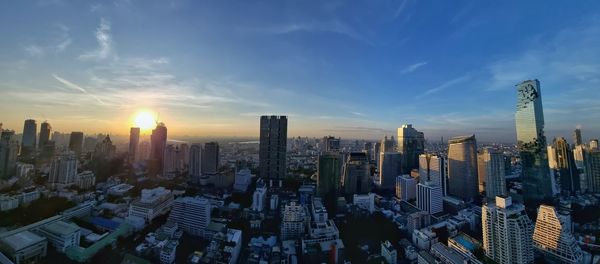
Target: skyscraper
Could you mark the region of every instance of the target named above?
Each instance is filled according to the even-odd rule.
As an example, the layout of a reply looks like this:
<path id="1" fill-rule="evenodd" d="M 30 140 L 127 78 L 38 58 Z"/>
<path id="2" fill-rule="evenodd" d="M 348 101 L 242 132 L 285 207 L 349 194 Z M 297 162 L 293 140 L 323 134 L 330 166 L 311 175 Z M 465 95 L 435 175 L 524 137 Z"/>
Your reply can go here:
<path id="1" fill-rule="evenodd" d="M 381 140 L 380 145 L 380 152 L 396 152 L 396 140 L 395 142 L 393 135 L 389 140 L 387 136 L 386 136 Z"/>
<path id="2" fill-rule="evenodd" d="M 584 151 L 585 159 L 584 159 L 588 191 L 594 193 L 600 193 L 600 151 L 592 151 L 586 152 Z"/>
<path id="3" fill-rule="evenodd" d="M 379 179 L 379 184 L 381 188 L 393 190 L 395 187 L 395 181 L 397 176 L 401 174 L 401 154 L 397 152 L 380 152 Z"/>
<path id="4" fill-rule="evenodd" d="M 493 200 L 497 196 L 505 196 L 507 193 L 506 188 L 506 184 L 504 162 L 504 156 L 501 152 L 496 149 L 489 148 L 485 148 L 480 155 L 479 153 L 479 161 L 478 167 L 481 168 L 478 173 L 480 172 L 484 175 L 485 179 L 485 190 L 486 196 L 489 200 Z"/>
<path id="5" fill-rule="evenodd" d="M 494 202 L 489 202 L 482 207 L 482 220 L 483 248 L 487 256 L 499 264 L 525 264 L 532 263 L 534 259 L 532 238 L 533 228 L 531 221 L 525 212 L 525 208 L 522 204 L 512 203 L 511 197 L 505 197 L 497 196 Z"/>
<path id="6" fill-rule="evenodd" d="M 430 214 L 435 214 L 443 211 L 443 191 L 441 186 L 433 184 L 431 181 L 425 181 L 427 182 L 417 184 L 416 196 L 417 204 L 417 208 Z"/>
<path id="7" fill-rule="evenodd" d="M 327 153 L 327 152 L 319 155 L 317 170 L 317 191 L 318 195 L 324 198 L 337 197 L 337 195 L 341 186 L 341 174 L 340 170 L 341 166 L 341 156 L 337 153 Z"/>
<path id="8" fill-rule="evenodd" d="M 580 186 L 579 173 L 577 169 L 574 157 L 573 152 L 570 146 L 567 142 L 565 138 L 561 137 L 554 139 L 553 145 L 554 153 L 548 152 L 548 155 L 552 154 L 556 155 L 553 157 L 549 157 L 548 160 L 555 160 L 556 164 L 548 163 L 552 165 L 556 165 L 555 171 L 557 172 L 561 192 L 567 194 L 574 193 L 580 190 Z"/>
<path id="9" fill-rule="evenodd" d="M 448 155 L 448 193 L 453 196 L 461 198 L 466 201 L 471 201 L 478 196 L 478 192 L 477 149 L 475 135 L 452 138 L 449 142 Z"/>
<path id="10" fill-rule="evenodd" d="M 164 161 L 163 176 L 168 178 L 172 178 L 175 177 L 178 171 L 177 160 L 177 155 L 178 149 L 176 148 L 178 147 L 173 144 L 167 144 L 166 149 L 165 147 Z"/>
<path id="11" fill-rule="evenodd" d="M 219 146 L 217 142 L 208 142 L 204 144 L 203 152 L 201 156 L 202 162 L 201 171 L 203 175 L 217 174 L 219 165 Z"/>
<path id="12" fill-rule="evenodd" d="M 443 196 L 447 195 L 446 194 L 447 184 L 445 164 L 444 158 L 440 156 L 429 154 L 420 154 L 419 157 L 419 182 L 423 184 L 430 180 L 431 184 L 440 186 L 443 192 Z"/>
<path id="13" fill-rule="evenodd" d="M 71 134 L 69 140 L 69 150 L 73 151 L 77 156 L 81 155 L 82 151 L 84 134 L 82 133 L 84 132 L 71 132 Z"/>
<path id="14" fill-rule="evenodd" d="M 578 128 L 576 128 L 573 133 L 573 142 L 574 146 L 577 146 L 582 144 L 582 139 L 581 130 Z"/>
<path id="15" fill-rule="evenodd" d="M 28 119 L 24 121 L 23 135 L 21 143 L 21 155 L 30 155 L 36 147 L 37 127 L 36 121 L 32 119 Z"/>
<path id="16" fill-rule="evenodd" d="M 286 162 L 287 142 L 287 125 L 288 121 L 286 116 L 261 116 L 260 121 L 260 134 L 259 157 L 259 164 L 260 176 L 266 179 L 279 181 L 285 178 L 287 170 Z"/>
<path id="17" fill-rule="evenodd" d="M 51 127 L 49 123 L 45 121 L 41 124 L 39 136 L 38 148 L 42 151 L 50 139 Z"/>
<path id="18" fill-rule="evenodd" d="M 139 127 L 131 127 L 130 130 L 129 150 L 128 155 L 129 153 L 129 162 L 132 163 L 137 160 L 136 159 L 138 146 L 139 145 L 140 129 Z"/>
<path id="19" fill-rule="evenodd" d="M 599 148 L 599 140 L 597 139 L 591 139 L 589 143 L 589 146 L 590 150 L 598 150 Z"/>
<path id="20" fill-rule="evenodd" d="M 92 156 L 95 159 L 107 159 L 105 160 L 111 159 L 116 152 L 116 147 L 113 145 L 109 135 L 106 135 L 102 141 L 96 145 L 95 149 Z"/>
<path id="21" fill-rule="evenodd" d="M 517 143 L 521 158 L 522 172 L 523 195 L 525 201 L 540 201 L 544 199 L 552 197 L 552 183 L 553 179 L 549 176 L 549 172 L 546 147 L 546 138 L 544 135 L 544 122 L 541 91 L 539 80 L 527 80 L 517 85 L 517 99 L 515 119 L 516 121 Z"/>
<path id="22" fill-rule="evenodd" d="M 364 194 L 370 192 L 371 190 L 369 175 L 370 175 L 369 160 L 365 152 L 351 152 L 346 158 L 343 167 L 342 178 L 344 193 L 347 194 Z"/>
<path id="23" fill-rule="evenodd" d="M 418 131 L 413 128 L 411 124 L 405 124 L 397 130 L 398 141 L 397 146 L 397 151 L 401 153 L 402 157 L 402 174 L 409 174 L 411 170 L 419 168 L 419 155 L 424 154 L 424 136 L 423 132 Z"/>
<path id="24" fill-rule="evenodd" d="M 336 152 L 340 151 L 340 138 L 336 138 L 332 136 L 327 136 L 323 138 L 321 142 L 322 145 L 321 150 L 327 152 Z"/>
<path id="25" fill-rule="evenodd" d="M 13 139 L 14 135 L 14 131 L 10 130 L 0 130 L 0 179 L 6 179 L 11 176 L 12 176 L 15 170 L 16 166 L 17 157 L 19 149 L 19 145 L 17 141 Z"/>
<path id="26" fill-rule="evenodd" d="M 164 155 L 166 147 L 167 137 L 167 128 L 163 122 L 157 124 L 156 128 L 152 130 L 151 138 L 150 159 L 153 164 L 154 162 L 155 170 L 151 173 L 162 173 L 164 168 Z"/>
<path id="27" fill-rule="evenodd" d="M 55 158 L 51 164 L 50 169 L 49 178 L 49 182 L 52 183 L 69 185 L 74 183 L 76 175 L 77 175 L 78 161 L 76 154 L 72 151 L 66 151 Z"/>
<path id="28" fill-rule="evenodd" d="M 543 255 L 545 260 L 550 263 L 582 263 L 583 255 L 581 249 L 572 234 L 572 224 L 569 212 L 565 210 L 558 210 L 555 207 L 547 205 L 541 205 L 539 209 L 533 234 L 533 244 L 535 249 Z"/>
<path id="29" fill-rule="evenodd" d="M 412 200 L 416 198 L 416 187 L 417 181 L 409 175 L 404 174 L 406 175 L 400 175 L 396 177 L 396 186 L 395 190 L 396 194 L 396 197 L 402 201 L 407 201 Z"/>
<path id="30" fill-rule="evenodd" d="M 189 172 L 191 179 L 192 183 L 198 184 L 201 176 L 202 176 L 202 145 L 200 144 L 192 144 L 189 151 Z"/>

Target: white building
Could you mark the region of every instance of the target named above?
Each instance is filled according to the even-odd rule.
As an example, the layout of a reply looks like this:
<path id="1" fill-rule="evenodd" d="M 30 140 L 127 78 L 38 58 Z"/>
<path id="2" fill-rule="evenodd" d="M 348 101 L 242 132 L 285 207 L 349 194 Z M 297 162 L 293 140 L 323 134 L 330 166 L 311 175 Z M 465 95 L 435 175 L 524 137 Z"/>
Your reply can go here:
<path id="1" fill-rule="evenodd" d="M 246 168 L 236 172 L 235 177 L 233 189 L 240 192 L 246 192 L 251 182 L 252 176 L 250 170 Z"/>
<path id="2" fill-rule="evenodd" d="M 419 157 L 419 182 L 424 183 L 428 181 L 432 181 L 433 185 L 437 185 L 441 187 L 443 192 L 443 196 L 445 196 L 447 191 L 446 187 L 447 185 L 446 168 L 444 158 L 439 156 L 428 154 L 420 154 Z"/>
<path id="3" fill-rule="evenodd" d="M 264 210 L 266 202 L 267 194 L 267 189 L 266 185 L 262 185 L 264 186 L 257 187 L 253 194 L 252 210 L 261 212 Z"/>
<path id="4" fill-rule="evenodd" d="M 38 234 L 42 236 L 47 238 L 51 245 L 55 247 L 58 252 L 64 253 L 68 247 L 73 246 L 79 246 L 80 241 L 81 231 L 80 227 L 74 224 L 67 223 L 63 221 L 56 221 L 49 224 L 43 226 L 37 230 Z"/>
<path id="5" fill-rule="evenodd" d="M 397 258 L 398 258 L 396 249 L 393 247 L 392 243 L 388 240 L 387 240 L 381 243 L 381 256 L 385 259 L 388 264 L 396 264 L 397 262 Z"/>
<path id="6" fill-rule="evenodd" d="M 490 148 L 484 148 L 483 152 L 479 156 L 478 164 L 479 168 L 478 172 L 480 179 L 484 182 L 483 186 L 486 193 L 486 197 L 489 199 L 495 199 L 496 196 L 503 196 L 507 195 L 505 174 L 504 155 L 500 151 Z"/>
<path id="7" fill-rule="evenodd" d="M 320 198 L 313 198 L 312 205 L 312 218 L 314 222 L 321 223 L 326 222 L 328 219 L 328 214 L 326 208 L 324 207 Z"/>
<path id="8" fill-rule="evenodd" d="M 396 193 L 396 197 L 402 201 L 407 201 L 412 200 L 416 198 L 416 180 L 409 175 L 401 175 L 396 177 L 396 185 L 395 189 Z"/>
<path id="9" fill-rule="evenodd" d="M 19 201 L 18 197 L 14 196 L 2 195 L 0 197 L 0 211 L 6 211 L 14 209 L 19 207 Z"/>
<path id="10" fill-rule="evenodd" d="M 282 214 L 281 221 L 281 240 L 295 239 L 300 238 L 305 232 L 305 227 L 308 221 L 308 216 L 305 207 L 292 201 L 284 206 L 281 213 Z"/>
<path id="11" fill-rule="evenodd" d="M 428 181 L 424 183 L 419 183 L 417 186 L 417 208 L 430 214 L 435 214 L 443 211 L 443 192 L 442 187 L 438 185 L 434 185 L 433 183 Z"/>
<path id="12" fill-rule="evenodd" d="M 78 161 L 74 151 L 67 151 L 62 154 L 57 156 L 52 162 L 50 167 L 49 180 L 50 183 L 61 184 L 69 185 L 74 183 L 77 172 Z"/>
<path id="13" fill-rule="evenodd" d="M 533 229 L 532 223 L 526 214 L 523 204 L 513 204 L 511 197 L 503 197 L 497 196 L 494 202 L 488 202 L 482 209 L 482 221 L 483 247 L 487 256 L 495 261 L 499 264 L 523 264 L 533 262 L 533 243 L 532 239 Z"/>
<path id="14" fill-rule="evenodd" d="M 17 162 L 16 165 L 16 177 L 21 178 L 28 176 L 29 172 L 33 171 L 34 169 L 34 165 L 20 162 Z"/>
<path id="15" fill-rule="evenodd" d="M 179 243 L 175 240 L 168 240 L 164 246 L 160 249 L 160 260 L 161 264 L 170 264 L 175 262 L 176 252 L 177 247 Z"/>
<path id="16" fill-rule="evenodd" d="M 583 254 L 576 240 L 572 234 L 572 224 L 569 213 L 557 210 L 556 208 L 546 205 L 541 205 L 539 209 L 533 234 L 533 242 L 534 248 L 540 252 L 545 257 L 548 262 L 573 263 L 581 263 Z"/>
<path id="17" fill-rule="evenodd" d="M 158 187 L 153 189 L 143 189 L 140 198 L 131 203 L 129 209 L 129 215 L 137 216 L 143 218 L 148 222 L 151 222 L 154 218 L 158 216 L 166 213 L 170 210 L 173 203 L 173 195 L 171 191 L 166 189 L 163 187 Z"/>
<path id="18" fill-rule="evenodd" d="M 363 195 L 358 194 L 354 194 L 353 197 L 353 204 L 358 207 L 366 210 L 372 213 L 375 211 L 375 194 L 371 193 L 367 193 L 369 194 L 361 194 Z"/>
<path id="19" fill-rule="evenodd" d="M 174 201 L 172 209 L 168 220 L 174 222 L 184 231 L 192 235 L 199 236 L 203 236 L 210 222 L 211 216 L 211 205 L 209 199 L 198 197 L 180 197 Z"/>
<path id="20" fill-rule="evenodd" d="M 96 179 L 94 173 L 91 171 L 84 171 L 80 173 L 79 173 L 76 178 L 75 183 L 80 189 L 89 189 L 94 187 L 95 185 L 95 181 Z"/>

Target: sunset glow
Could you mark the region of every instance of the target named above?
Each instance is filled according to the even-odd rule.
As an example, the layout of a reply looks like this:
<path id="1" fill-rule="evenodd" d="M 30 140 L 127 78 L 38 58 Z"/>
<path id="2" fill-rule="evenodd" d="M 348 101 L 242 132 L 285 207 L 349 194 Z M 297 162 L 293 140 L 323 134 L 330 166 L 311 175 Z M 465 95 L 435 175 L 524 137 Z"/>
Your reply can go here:
<path id="1" fill-rule="evenodd" d="M 138 127 L 143 130 L 148 130 L 154 127 L 156 123 L 156 118 L 155 120 L 154 114 L 148 111 L 141 111 L 137 113 L 136 114 L 134 118 L 134 126 Z"/>

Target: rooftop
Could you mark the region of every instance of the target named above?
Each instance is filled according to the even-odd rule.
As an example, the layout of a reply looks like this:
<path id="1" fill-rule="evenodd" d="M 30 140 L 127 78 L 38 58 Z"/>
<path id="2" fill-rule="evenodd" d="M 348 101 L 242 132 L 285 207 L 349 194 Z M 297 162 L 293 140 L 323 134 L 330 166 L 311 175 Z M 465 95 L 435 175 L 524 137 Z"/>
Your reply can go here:
<path id="1" fill-rule="evenodd" d="M 67 235 L 71 234 L 80 230 L 80 227 L 74 224 L 65 222 L 63 221 L 58 221 L 51 223 L 42 227 L 42 229 L 50 233 L 54 234 L 63 235 Z"/>
<path id="2" fill-rule="evenodd" d="M 45 240 L 46 239 L 33 233 L 29 231 L 23 231 L 4 238 L 0 241 L 4 244 L 8 246 L 14 251 L 18 251 L 25 248 Z"/>

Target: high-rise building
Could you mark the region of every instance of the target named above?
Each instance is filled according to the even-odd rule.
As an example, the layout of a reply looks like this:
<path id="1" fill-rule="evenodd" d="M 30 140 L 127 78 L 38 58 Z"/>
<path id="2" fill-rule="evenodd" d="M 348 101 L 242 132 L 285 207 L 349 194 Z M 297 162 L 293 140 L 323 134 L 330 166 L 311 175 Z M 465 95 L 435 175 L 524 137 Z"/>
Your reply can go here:
<path id="1" fill-rule="evenodd" d="M 14 131 L 10 130 L 0 130 L 0 179 L 6 179 L 13 175 L 16 167 L 17 157 L 19 150 L 19 145 L 18 141 L 14 140 Z"/>
<path id="2" fill-rule="evenodd" d="M 596 193 L 600 193 L 600 151 L 591 151 L 587 152 L 584 152 L 585 157 L 584 161 L 585 165 L 586 176 L 587 182 L 587 188 L 589 192 Z"/>
<path id="3" fill-rule="evenodd" d="M 499 264 L 525 264 L 532 263 L 534 259 L 532 238 L 533 228 L 531 221 L 525 212 L 525 208 L 522 204 L 512 203 L 511 197 L 503 197 L 497 196 L 494 202 L 489 202 L 482 207 L 482 218 L 483 248 L 487 256 Z"/>
<path id="4" fill-rule="evenodd" d="M 437 185 L 441 187 L 444 196 L 446 195 L 447 183 L 446 171 L 444 158 L 442 156 L 427 154 L 420 154 L 419 157 L 419 182 L 424 184 L 425 182 L 430 181 L 433 185 Z"/>
<path id="5" fill-rule="evenodd" d="M 448 193 L 453 196 L 461 198 L 466 201 L 471 201 L 477 197 L 478 193 L 478 183 L 477 150 L 476 140 L 474 135 L 451 138 L 453 139 L 449 140 L 448 155 Z"/>
<path id="6" fill-rule="evenodd" d="M 417 208 L 430 214 L 435 214 L 443 211 L 443 191 L 441 186 L 437 185 L 430 181 L 425 181 L 427 182 L 417 184 L 416 196 L 417 204 Z"/>
<path id="7" fill-rule="evenodd" d="M 112 142 L 109 135 L 106 135 L 102 141 L 96 145 L 94 152 L 92 156 L 95 159 L 110 159 L 115 155 L 116 151 L 116 147 Z"/>
<path id="8" fill-rule="evenodd" d="M 424 136 L 423 132 L 418 131 L 413 128 L 411 124 L 405 124 L 397 130 L 398 141 L 397 146 L 397 151 L 401 153 L 402 157 L 402 174 L 408 174 L 414 169 L 419 169 L 419 155 L 424 154 Z"/>
<path id="9" fill-rule="evenodd" d="M 582 145 L 583 141 L 582 140 L 581 129 L 578 128 L 574 130 L 573 135 L 573 145 L 575 146 Z"/>
<path id="10" fill-rule="evenodd" d="M 178 149 L 176 148 L 178 147 L 173 144 L 167 144 L 166 149 L 165 147 L 164 161 L 163 176 L 168 178 L 172 178 L 176 176 L 178 171 L 177 156 Z"/>
<path id="11" fill-rule="evenodd" d="M 303 206 L 293 201 L 285 205 L 281 213 L 281 239 L 284 240 L 293 239 L 297 239 L 301 237 L 305 232 L 307 221 L 309 216 L 304 206 Z"/>
<path id="12" fill-rule="evenodd" d="M 556 156 L 548 158 L 550 167 L 556 165 L 555 170 L 558 176 L 560 188 L 561 192 L 568 194 L 574 193 L 580 190 L 580 185 L 579 174 L 573 154 L 573 152 L 570 146 L 564 137 L 554 138 L 553 147 L 554 153 L 548 152 L 548 155 L 554 154 Z M 557 163 L 555 164 L 549 161 L 553 160 Z"/>
<path id="13" fill-rule="evenodd" d="M 280 181 L 285 178 L 287 170 L 286 160 L 287 146 L 287 125 L 288 121 L 286 116 L 261 116 L 260 121 L 260 134 L 259 157 L 259 163 L 260 177 L 273 181 Z"/>
<path id="14" fill-rule="evenodd" d="M 129 158 L 129 162 L 132 163 L 136 161 L 137 151 L 139 143 L 140 133 L 140 128 L 138 127 L 131 127 L 130 130 L 130 136 L 128 154 Z"/>
<path id="15" fill-rule="evenodd" d="M 552 145 L 548 145 L 547 147 L 547 151 L 549 167 L 551 169 L 558 169 L 558 165 L 556 148 Z"/>
<path id="16" fill-rule="evenodd" d="M 137 161 L 148 160 L 150 156 L 151 146 L 150 142 L 146 141 L 143 141 L 139 143 L 137 152 L 136 157 L 136 159 Z"/>
<path id="17" fill-rule="evenodd" d="M 599 140 L 597 139 L 591 139 L 589 143 L 589 146 L 590 150 L 598 150 L 599 148 Z"/>
<path id="18" fill-rule="evenodd" d="M 49 123 L 45 121 L 41 123 L 39 136 L 38 147 L 41 150 L 43 150 L 46 145 L 50 140 L 51 127 Z"/>
<path id="19" fill-rule="evenodd" d="M 540 201 L 544 199 L 552 197 L 553 193 L 552 189 L 553 181 L 549 173 L 546 145 L 546 138 L 544 134 L 544 122 L 541 91 L 539 80 L 527 80 L 517 85 L 517 99 L 515 119 L 516 121 L 517 143 L 520 154 L 522 170 L 523 197 L 525 201 Z"/>
<path id="20" fill-rule="evenodd" d="M 485 177 L 485 181 L 484 188 L 487 198 L 491 200 L 495 199 L 496 196 L 505 196 L 507 193 L 506 188 L 506 184 L 504 162 L 504 155 L 499 150 L 490 148 L 484 148 L 481 154 L 479 154 L 478 167 L 480 168 L 478 172 L 480 174 L 479 177 Z"/>
<path id="21" fill-rule="evenodd" d="M 343 166 L 342 178 L 343 187 L 345 194 L 362 194 L 369 193 L 371 190 L 370 181 L 369 177 L 370 173 L 369 160 L 365 152 L 350 152 L 347 156 Z"/>
<path id="22" fill-rule="evenodd" d="M 190 235 L 203 236 L 211 220 L 211 205 L 209 199 L 198 197 L 191 197 L 181 197 L 174 200 L 168 220 L 171 222 L 177 223 L 178 227 Z"/>
<path id="23" fill-rule="evenodd" d="M 23 135 L 21 143 L 21 155 L 30 155 L 34 151 L 36 147 L 37 127 L 36 121 L 32 119 L 28 119 L 24 121 Z"/>
<path id="24" fill-rule="evenodd" d="M 69 140 L 69 150 L 74 152 L 77 156 L 81 155 L 82 151 L 84 135 L 83 132 L 71 132 L 71 134 Z"/>
<path id="25" fill-rule="evenodd" d="M 213 174 L 217 174 L 219 166 L 219 146 L 217 142 L 208 142 L 204 144 L 203 150 L 201 157 L 202 161 L 201 172 L 206 175 Z"/>
<path id="26" fill-rule="evenodd" d="M 192 183 L 199 184 L 200 178 L 202 175 L 202 145 L 200 144 L 192 144 L 189 151 L 189 172 L 191 179 Z"/>
<path id="27" fill-rule="evenodd" d="M 154 163 L 155 169 L 152 173 L 162 173 L 164 166 L 164 156 L 167 140 L 167 128 L 163 122 L 157 124 L 156 128 L 152 130 L 151 138 L 150 159 L 151 162 Z"/>
<path id="28" fill-rule="evenodd" d="M 378 167 L 379 162 L 379 158 L 381 150 L 381 142 L 375 142 L 373 145 L 373 150 L 371 154 L 372 154 L 371 159 L 373 161 L 375 161 L 375 163 Z"/>
<path id="29" fill-rule="evenodd" d="M 396 177 L 396 186 L 395 190 L 396 194 L 396 197 L 402 201 L 407 201 L 412 200 L 416 198 L 416 187 L 417 181 L 409 175 L 404 174 L 406 175 L 400 175 Z"/>
<path id="30" fill-rule="evenodd" d="M 317 170 L 317 192 L 319 196 L 324 197 L 330 196 L 333 197 L 337 197 L 337 195 L 341 186 L 341 174 L 340 170 L 341 166 L 340 155 L 337 153 L 327 153 L 327 152 L 319 155 Z"/>
<path id="31" fill-rule="evenodd" d="M 566 210 L 559 210 L 552 206 L 542 204 L 539 208 L 534 230 L 533 235 L 533 244 L 535 249 L 543 255 L 545 260 L 549 263 L 582 263 L 583 255 L 577 241 L 572 234 L 572 224 L 569 212 Z"/>
<path id="32" fill-rule="evenodd" d="M 49 178 L 49 182 L 52 183 L 69 185 L 74 183 L 77 175 L 78 161 L 76 154 L 72 151 L 67 151 L 56 157 L 51 164 L 50 169 Z"/>
<path id="33" fill-rule="evenodd" d="M 254 211 L 262 212 L 265 208 L 266 207 L 267 191 L 268 189 L 266 185 L 262 179 L 257 180 L 257 186 L 253 194 L 253 198 L 251 208 Z"/>
<path id="34" fill-rule="evenodd" d="M 379 174 L 379 184 L 381 188 L 385 189 L 389 189 L 391 190 L 395 188 L 396 177 L 401 174 L 401 154 L 397 152 L 380 152 L 379 169 L 380 167 Z"/>
<path id="35" fill-rule="evenodd" d="M 322 144 L 321 151 L 328 152 L 339 152 L 340 150 L 340 138 L 336 138 L 332 136 L 327 136 L 322 139 L 321 144 Z"/>
<path id="36" fill-rule="evenodd" d="M 389 139 L 388 138 L 386 135 L 381 141 L 380 144 L 380 152 L 377 153 L 388 152 L 396 152 L 396 146 L 397 142 L 395 140 L 393 136 Z"/>

